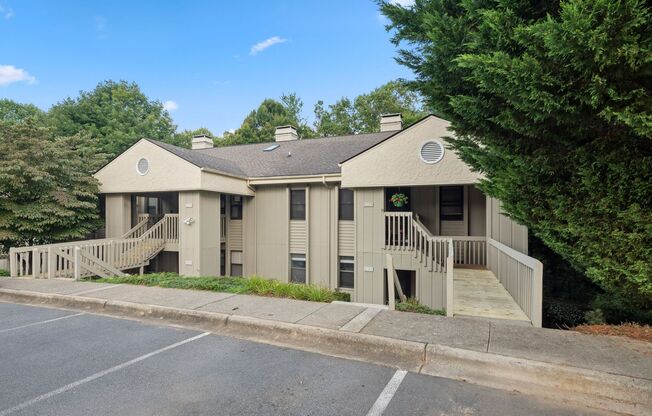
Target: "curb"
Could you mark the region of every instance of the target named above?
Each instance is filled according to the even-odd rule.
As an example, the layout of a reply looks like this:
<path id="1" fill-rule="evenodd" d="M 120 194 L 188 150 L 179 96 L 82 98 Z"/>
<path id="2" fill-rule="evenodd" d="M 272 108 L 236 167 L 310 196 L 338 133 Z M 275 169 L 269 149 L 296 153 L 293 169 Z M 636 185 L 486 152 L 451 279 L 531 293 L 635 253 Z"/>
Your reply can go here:
<path id="1" fill-rule="evenodd" d="M 652 415 L 652 381 L 633 377 L 618 375 L 575 367 L 571 367 L 501 355 L 460 349 L 440 345 L 430 344 L 426 346 L 426 361 L 421 371 L 424 374 L 469 382 L 494 388 L 547 397 L 553 399 L 594 408 L 639 416 Z"/>
<path id="2" fill-rule="evenodd" d="M 413 372 L 452 379 L 495 388 L 542 396 L 584 406 L 639 416 L 652 414 L 652 381 L 602 372 L 494 354 L 466 350 L 434 344 L 428 344 L 370 335 L 248 317 L 118 301 L 111 301 L 72 295 L 50 294 L 0 288 L 0 300 L 35 305 L 48 305 L 108 315 L 175 325 L 285 347 L 399 368 Z"/>

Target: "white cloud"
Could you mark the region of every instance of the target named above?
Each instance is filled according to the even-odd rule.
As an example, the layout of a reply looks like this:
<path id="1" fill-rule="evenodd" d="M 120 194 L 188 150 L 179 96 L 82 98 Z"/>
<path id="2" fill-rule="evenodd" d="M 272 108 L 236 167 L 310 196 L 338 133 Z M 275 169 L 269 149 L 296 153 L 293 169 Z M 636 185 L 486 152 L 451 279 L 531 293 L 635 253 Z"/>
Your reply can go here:
<path id="1" fill-rule="evenodd" d="M 163 108 L 168 111 L 173 111 L 177 109 L 178 109 L 178 105 L 175 101 L 169 100 L 168 100 L 163 103 Z"/>
<path id="2" fill-rule="evenodd" d="M 260 52 L 276 44 L 287 42 L 287 39 L 282 38 L 278 36 L 273 36 L 252 46 L 250 51 L 250 55 L 255 55 Z"/>
<path id="3" fill-rule="evenodd" d="M 36 79 L 26 71 L 23 69 L 17 68 L 12 65 L 0 65 L 0 86 L 6 86 L 13 83 L 20 82 L 27 82 L 28 84 L 32 84 L 36 83 Z"/>
<path id="4" fill-rule="evenodd" d="M 5 19 L 10 19 L 14 17 L 14 13 L 12 8 L 9 7 L 2 4 L 0 4 L 0 16 L 4 18 Z"/>

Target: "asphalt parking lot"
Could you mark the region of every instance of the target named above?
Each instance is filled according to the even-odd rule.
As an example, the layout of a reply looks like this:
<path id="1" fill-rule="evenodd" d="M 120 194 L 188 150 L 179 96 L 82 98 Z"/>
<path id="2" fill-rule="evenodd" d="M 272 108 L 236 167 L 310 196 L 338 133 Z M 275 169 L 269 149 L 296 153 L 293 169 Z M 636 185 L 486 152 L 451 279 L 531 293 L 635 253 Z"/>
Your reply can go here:
<path id="1" fill-rule="evenodd" d="M 403 372 L 377 365 L 347 360 L 172 327 L 63 310 L 4 303 L 0 303 L 0 416 L 17 415 L 272 415 L 509 415 L 592 415 L 604 413 L 569 406 L 551 401 L 444 379 Z"/>

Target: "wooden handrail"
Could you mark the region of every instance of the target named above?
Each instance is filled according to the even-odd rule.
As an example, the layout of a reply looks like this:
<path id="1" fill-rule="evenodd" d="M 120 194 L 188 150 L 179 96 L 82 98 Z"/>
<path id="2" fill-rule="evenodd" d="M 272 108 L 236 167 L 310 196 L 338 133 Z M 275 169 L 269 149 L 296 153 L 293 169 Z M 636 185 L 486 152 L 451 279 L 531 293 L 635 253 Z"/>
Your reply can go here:
<path id="1" fill-rule="evenodd" d="M 530 319 L 534 327 L 542 327 L 542 282 L 543 266 L 540 261 L 488 237 L 488 246 L 487 265 L 516 302 Z"/>
<path id="2" fill-rule="evenodd" d="M 26 247 L 10 248 L 10 272 L 12 277 L 52 278 L 57 277 L 80 277 L 103 273 L 109 275 L 115 274 L 116 270 L 122 270 L 141 267 L 155 255 L 163 249 L 166 243 L 179 243 L 179 235 L 178 214 L 165 214 L 163 218 L 136 238 L 118 238 L 91 240 Z"/>

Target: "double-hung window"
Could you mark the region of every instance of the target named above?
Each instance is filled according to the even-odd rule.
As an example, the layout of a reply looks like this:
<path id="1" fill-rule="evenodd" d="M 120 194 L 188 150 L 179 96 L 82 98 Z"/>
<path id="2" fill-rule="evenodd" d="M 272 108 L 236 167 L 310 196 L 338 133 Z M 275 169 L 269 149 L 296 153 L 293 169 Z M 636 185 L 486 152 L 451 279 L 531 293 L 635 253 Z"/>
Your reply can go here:
<path id="1" fill-rule="evenodd" d="M 306 216 L 306 199 L 305 195 L 306 193 L 305 189 L 290 189 L 290 220 L 305 220 Z"/>
<path id="2" fill-rule="evenodd" d="M 242 196 L 236 195 L 232 195 L 230 199 L 230 218 L 238 220 L 242 219 Z"/>
<path id="3" fill-rule="evenodd" d="M 306 283 L 306 258 L 305 254 L 290 254 L 290 281 L 293 283 Z"/>
<path id="4" fill-rule="evenodd" d="M 354 257 L 350 256 L 339 256 L 339 280 L 338 287 L 343 288 L 354 288 Z"/>
<path id="5" fill-rule="evenodd" d="M 354 194 L 353 190 L 347 189 L 339 189 L 339 220 L 354 220 Z"/>

